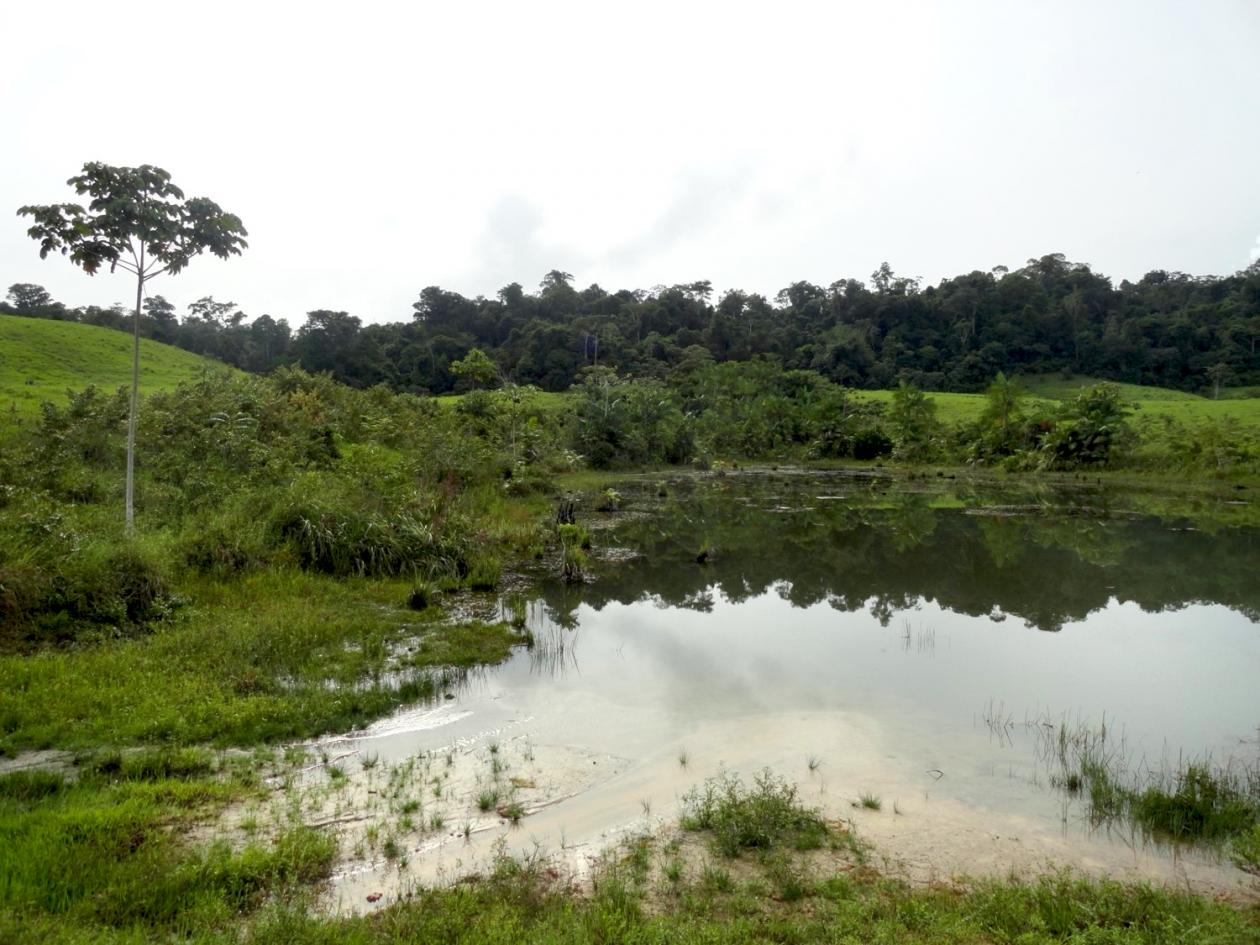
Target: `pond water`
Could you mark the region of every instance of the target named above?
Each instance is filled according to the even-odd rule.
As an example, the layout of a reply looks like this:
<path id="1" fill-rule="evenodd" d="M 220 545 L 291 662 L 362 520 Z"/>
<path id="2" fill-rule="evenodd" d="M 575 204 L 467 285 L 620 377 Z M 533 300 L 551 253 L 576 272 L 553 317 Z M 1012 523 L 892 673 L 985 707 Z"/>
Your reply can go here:
<path id="1" fill-rule="evenodd" d="M 749 775 L 766 766 L 799 784 L 806 800 L 844 818 L 911 873 L 923 877 L 1041 867 L 1051 862 L 1225 889 L 1247 887 L 1247 880 L 1208 851 L 1175 850 L 1144 842 L 1129 829 L 1099 829 L 1079 802 L 1052 786 L 1044 749 L 1046 734 L 1060 725 L 1102 728 L 1133 771 L 1157 770 L 1190 757 L 1255 764 L 1260 706 L 1260 529 L 1248 525 L 1249 505 L 1211 506 L 1189 514 L 1148 514 L 1155 500 L 1082 487 L 1035 491 L 845 473 L 759 472 L 626 483 L 622 513 L 579 512 L 579 522 L 595 525 L 591 582 L 574 586 L 535 574 L 527 615 L 536 643 L 499 668 L 479 674 L 436 706 L 414 707 L 340 742 L 393 764 L 447 754 L 449 821 L 463 823 L 463 834 L 416 839 L 408 870 L 421 880 L 474 868 L 497 840 L 521 851 L 535 846 L 589 860 L 621 834 L 671 820 L 686 790 L 719 770 Z M 491 782 L 511 774 L 528 815 L 515 827 L 469 802 Z M 354 908 L 393 868 L 369 858 L 343 871 L 334 890 L 342 907 Z M 881 798 L 879 811 L 854 805 L 862 794 Z"/>

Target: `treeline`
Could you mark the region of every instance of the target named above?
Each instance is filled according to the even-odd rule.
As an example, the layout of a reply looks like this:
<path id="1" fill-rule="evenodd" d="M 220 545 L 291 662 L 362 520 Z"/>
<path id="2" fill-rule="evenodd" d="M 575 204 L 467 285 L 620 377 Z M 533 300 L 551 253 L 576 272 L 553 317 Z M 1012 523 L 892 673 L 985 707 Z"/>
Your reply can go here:
<path id="1" fill-rule="evenodd" d="M 203 298 L 189 306 L 182 319 L 161 295 L 145 300 L 143 334 L 254 372 L 294 364 L 361 388 L 383 383 L 402 392 L 442 394 L 475 385 L 475 379 L 450 369 L 476 348 L 487 353 L 502 379 L 547 390 L 567 390 L 587 368 L 606 366 L 635 377 L 667 379 L 708 363 L 774 358 L 786 369 L 810 370 L 847 387 L 887 389 L 903 381 L 926 390 L 978 390 L 996 375 L 1066 371 L 1112 380 L 1196 391 L 1260 383 L 1260 261 L 1229 277 L 1199 277 L 1159 270 L 1117 286 L 1088 266 L 1052 253 L 1011 272 L 1004 267 L 972 272 L 925 287 L 883 265 L 865 282 L 849 278 L 823 286 L 797 281 L 771 298 L 731 289 L 716 299 L 709 281 L 640 290 L 577 289 L 569 272 L 550 271 L 533 294 L 514 282 L 491 297 L 468 298 L 435 286 L 423 289 L 409 321 L 366 325 L 350 312 L 313 310 L 298 329 L 268 315 L 251 319 L 233 304 Z M 127 328 L 131 322 L 123 307 L 67 309 L 37 285 L 17 284 L 0 311 Z"/>

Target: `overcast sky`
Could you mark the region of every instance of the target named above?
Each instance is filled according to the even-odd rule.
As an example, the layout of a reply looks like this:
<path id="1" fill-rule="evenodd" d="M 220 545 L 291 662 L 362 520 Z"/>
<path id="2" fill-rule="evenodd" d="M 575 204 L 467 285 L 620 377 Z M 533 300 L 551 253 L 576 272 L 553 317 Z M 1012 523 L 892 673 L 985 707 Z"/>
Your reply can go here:
<path id="1" fill-rule="evenodd" d="M 310 308 L 346 309 L 368 321 L 404 320 L 427 284 L 488 297 L 513 280 L 532 290 L 552 267 L 613 290 L 699 280 L 771 294 L 794 280 L 866 279 L 881 261 L 926 281 L 1060 251 L 1120 281 L 1157 268 L 1218 275 L 1239 270 L 1260 252 L 1260 0 L 876 3 L 310 3 L 5 3 L 0 8 L 0 293 L 12 282 L 39 282 L 68 305 L 122 302 L 132 294 L 124 275 L 87 277 L 61 257 L 40 261 L 17 206 L 75 199 L 64 181 L 86 161 L 160 165 L 189 195 L 206 195 L 244 219 L 251 246 L 240 259 L 198 258 L 182 275 L 150 284 L 181 307 L 205 294 L 300 324 Z"/>

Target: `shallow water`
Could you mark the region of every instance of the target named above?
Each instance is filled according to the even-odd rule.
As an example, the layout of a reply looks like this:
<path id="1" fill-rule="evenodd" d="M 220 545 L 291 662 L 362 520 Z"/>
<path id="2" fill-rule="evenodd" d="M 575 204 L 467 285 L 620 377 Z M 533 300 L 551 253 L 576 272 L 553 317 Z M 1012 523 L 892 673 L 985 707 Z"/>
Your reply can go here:
<path id="1" fill-rule="evenodd" d="M 1135 768 L 1157 769 L 1187 756 L 1255 760 L 1260 717 L 1260 534 L 1217 520 L 1142 515 L 1114 496 L 1086 490 L 997 494 L 948 483 L 910 483 L 833 474 L 760 474 L 626 485 L 629 511 L 608 517 L 587 511 L 579 520 L 612 524 L 595 536 L 606 557 L 586 586 L 569 586 L 540 575 L 528 616 L 537 644 L 474 679 L 437 706 L 412 708 L 342 742 L 389 763 L 448 753 L 449 803 L 473 836 L 417 838 L 406 874 L 370 859 L 343 872 L 333 893 L 341 907 L 357 908 L 367 891 L 457 873 L 482 863 L 499 837 L 517 851 L 539 846 L 583 863 L 624 832 L 671 820 L 686 789 L 721 769 L 750 774 L 766 765 L 799 783 L 808 801 L 856 821 L 859 831 L 920 876 L 1035 868 L 1051 860 L 1114 874 L 1149 876 L 1218 890 L 1245 887 L 1248 881 L 1205 851 L 1172 850 L 1091 826 L 1084 809 L 1051 787 L 1040 744 L 1050 723 L 1108 725 L 1111 740 Z M 515 828 L 462 802 L 487 783 L 491 743 L 499 765 L 532 789 L 520 792 L 530 814 Z M 880 812 L 855 809 L 851 802 L 868 791 L 884 800 Z"/>

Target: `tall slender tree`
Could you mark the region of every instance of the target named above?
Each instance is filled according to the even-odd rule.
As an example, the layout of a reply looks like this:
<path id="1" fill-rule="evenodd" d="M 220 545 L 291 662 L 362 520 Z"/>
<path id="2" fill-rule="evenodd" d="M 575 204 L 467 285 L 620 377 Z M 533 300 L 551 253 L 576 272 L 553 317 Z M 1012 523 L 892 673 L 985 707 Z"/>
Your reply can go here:
<path id="1" fill-rule="evenodd" d="M 134 462 L 138 406 L 141 314 L 145 283 L 163 273 L 177 274 L 196 256 L 206 251 L 225 259 L 246 249 L 246 231 L 238 217 L 226 212 L 213 201 L 203 197 L 186 198 L 164 169 L 153 166 L 119 167 L 97 162 L 85 163 L 80 174 L 66 181 L 79 194 L 91 197 L 87 208 L 75 203 L 22 206 L 17 212 L 34 220 L 27 234 L 40 242 L 41 259 L 57 251 L 92 276 L 104 266 L 129 272 L 136 277 L 136 299 L 133 318 L 133 365 L 127 440 L 125 518 L 128 533 L 134 529 Z"/>

